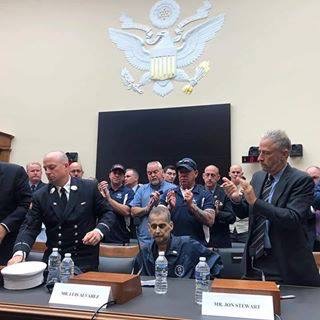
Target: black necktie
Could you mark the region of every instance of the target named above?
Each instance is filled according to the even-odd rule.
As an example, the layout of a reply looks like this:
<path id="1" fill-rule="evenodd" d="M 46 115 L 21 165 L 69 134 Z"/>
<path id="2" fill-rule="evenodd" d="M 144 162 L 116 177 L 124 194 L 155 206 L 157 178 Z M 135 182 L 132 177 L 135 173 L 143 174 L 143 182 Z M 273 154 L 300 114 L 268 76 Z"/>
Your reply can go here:
<path id="1" fill-rule="evenodd" d="M 68 199 L 67 201 L 66 191 L 65 188 L 61 188 L 60 191 L 61 207 L 64 212 L 67 204 Z"/>
<path id="2" fill-rule="evenodd" d="M 31 185 L 31 190 L 33 194 L 36 189 L 36 186 L 35 185 Z"/>
<path id="3" fill-rule="evenodd" d="M 254 256 L 256 260 L 257 259 L 260 258 L 264 253 L 264 239 L 267 221 L 265 217 L 260 215 L 257 215 L 254 220 L 253 225 L 253 229 L 251 237 L 251 243 L 249 247 L 249 252 L 250 256 Z M 274 179 L 274 177 L 270 175 L 269 174 L 268 178 L 265 183 L 261 194 L 261 199 L 265 201 L 269 200 L 270 193 Z"/>

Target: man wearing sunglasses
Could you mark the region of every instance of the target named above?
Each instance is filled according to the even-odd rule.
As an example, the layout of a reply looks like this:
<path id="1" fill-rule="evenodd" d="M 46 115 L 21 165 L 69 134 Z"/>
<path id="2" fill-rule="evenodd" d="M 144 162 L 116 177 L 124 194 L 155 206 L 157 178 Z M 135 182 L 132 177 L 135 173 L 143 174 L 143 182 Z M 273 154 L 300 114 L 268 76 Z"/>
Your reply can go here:
<path id="1" fill-rule="evenodd" d="M 152 209 L 148 218 L 148 226 L 149 232 L 153 239 L 148 246 L 143 247 L 136 258 L 134 266 L 134 273 L 150 276 L 154 276 L 155 272 L 155 262 L 160 251 L 164 251 L 168 262 L 168 277 L 189 278 L 194 278 L 194 269 L 199 260 L 199 257 L 205 257 L 210 268 L 211 277 L 217 276 L 222 268 L 222 264 L 220 256 L 213 251 L 207 248 L 197 241 L 188 236 L 183 236 L 177 237 L 172 235 L 173 224 L 169 210 L 164 206 L 160 205 Z"/>

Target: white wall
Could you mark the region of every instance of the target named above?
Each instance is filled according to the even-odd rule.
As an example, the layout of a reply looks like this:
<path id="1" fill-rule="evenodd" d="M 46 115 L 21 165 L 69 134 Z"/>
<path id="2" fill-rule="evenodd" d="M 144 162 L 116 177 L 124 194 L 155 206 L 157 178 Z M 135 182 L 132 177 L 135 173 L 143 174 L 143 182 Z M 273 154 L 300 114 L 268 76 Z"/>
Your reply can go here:
<path id="1" fill-rule="evenodd" d="M 175 82 L 175 91 L 165 98 L 154 95 L 151 85 L 144 87 L 144 95 L 138 95 L 125 89 L 120 80 L 120 69 L 128 64 L 124 57 L 107 36 L 107 27 L 120 27 L 119 16 L 124 11 L 139 22 L 151 25 L 148 19 L 148 13 L 155 1 L 136 0 L 0 0 L 0 130 L 14 135 L 11 161 L 24 164 L 31 160 L 41 160 L 44 153 L 57 149 L 79 152 L 87 176 L 93 176 L 95 171 L 98 111 L 154 108 L 221 103 L 232 103 L 232 163 L 238 163 L 251 145 L 258 145 L 259 138 L 267 129 L 278 128 L 286 130 L 293 143 L 302 143 L 304 147 L 304 158 L 293 161 L 294 165 L 302 169 L 311 164 L 319 163 L 320 145 L 317 138 L 319 119 L 318 103 L 319 99 L 320 49 L 319 34 L 320 20 L 318 16 L 320 9 L 320 1 L 316 0 L 219 0 L 211 1 L 213 8 L 211 16 L 221 13 L 226 13 L 225 25 L 215 39 L 208 43 L 204 54 L 199 61 L 210 60 L 212 68 L 189 97 L 181 91 L 183 84 Z M 202 0 L 188 1 L 179 0 L 184 18 L 190 15 L 202 4 Z M 243 165 L 248 177 L 259 165 Z M 142 74 L 128 67 L 136 78 Z M 195 64 L 185 70 L 192 74 Z"/>

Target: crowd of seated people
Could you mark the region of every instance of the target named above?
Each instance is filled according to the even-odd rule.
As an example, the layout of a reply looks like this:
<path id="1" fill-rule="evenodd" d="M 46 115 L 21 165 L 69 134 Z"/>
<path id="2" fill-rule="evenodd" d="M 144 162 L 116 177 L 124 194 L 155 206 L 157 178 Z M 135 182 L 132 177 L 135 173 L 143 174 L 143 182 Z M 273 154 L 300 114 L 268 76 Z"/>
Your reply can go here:
<path id="1" fill-rule="evenodd" d="M 250 279 L 268 279 L 290 284 L 320 285 L 319 274 L 312 255 L 314 249 L 319 249 L 320 220 L 319 189 L 320 169 L 315 166 L 307 168 L 305 172 L 292 168 L 287 161 L 292 143 L 283 131 L 276 130 L 265 133 L 260 142 L 259 160 L 262 170 L 254 174 L 251 182 L 244 179 L 241 165 L 231 165 L 228 177 L 221 177 L 217 165 L 208 163 L 203 172 L 199 172 L 197 164 L 192 158 L 182 158 L 174 165 L 167 165 L 164 170 L 160 161 L 150 161 L 146 167 L 148 183 L 139 185 L 139 173 L 133 168 L 125 168 L 120 164 L 115 164 L 111 167 L 105 180 L 99 183 L 92 179 L 84 179 L 82 165 L 77 162 L 71 163 L 62 151 L 51 152 L 45 155 L 42 165 L 34 161 L 27 165 L 26 172 L 17 165 L 0 163 L 0 174 L 4 175 L 0 183 L 1 194 L 6 191 L 5 197 L 0 196 L 0 246 L 1 264 L 22 262 L 26 259 L 38 234 L 45 229 L 46 241 L 45 261 L 55 246 L 62 255 L 69 251 L 80 271 L 98 270 L 99 243 L 127 244 L 134 234 L 140 247 L 140 252 L 134 269 L 148 275 L 152 269 L 144 259 L 151 257 L 150 263 L 156 259 L 161 237 L 167 241 L 164 248 L 169 258 L 172 244 L 177 252 L 187 250 L 196 256 L 195 251 L 215 261 L 213 275 L 219 275 L 221 263 L 217 253 L 211 254 L 215 248 L 231 248 L 234 242 L 246 243 L 243 256 L 244 276 Z M 41 182 L 42 166 L 48 178 L 48 184 Z M 186 267 L 186 276 L 191 276 L 193 272 Z M 196 182 L 201 175 L 201 185 Z M 183 260 L 186 254 L 178 257 Z M 165 221 L 153 222 L 160 219 Z"/>

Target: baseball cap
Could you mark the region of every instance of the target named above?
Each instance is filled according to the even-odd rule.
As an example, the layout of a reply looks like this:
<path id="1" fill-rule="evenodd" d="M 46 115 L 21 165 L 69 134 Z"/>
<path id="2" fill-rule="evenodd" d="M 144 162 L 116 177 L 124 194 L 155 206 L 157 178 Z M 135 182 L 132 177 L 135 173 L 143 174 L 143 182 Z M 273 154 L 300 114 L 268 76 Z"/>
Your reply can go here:
<path id="1" fill-rule="evenodd" d="M 197 170 L 197 165 L 195 161 L 190 158 L 183 158 L 183 159 L 177 162 L 176 167 L 178 171 L 183 168 L 189 170 L 187 171 Z"/>
<path id="2" fill-rule="evenodd" d="M 119 164 L 114 164 L 110 170 L 110 172 L 118 170 L 123 171 L 121 172 L 125 173 L 125 169 L 123 165 Z"/>

